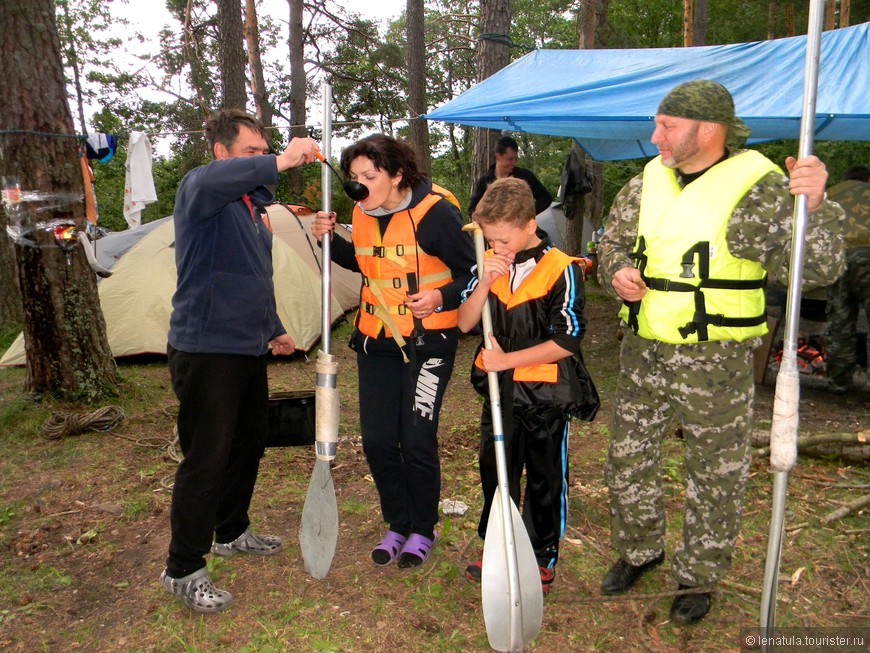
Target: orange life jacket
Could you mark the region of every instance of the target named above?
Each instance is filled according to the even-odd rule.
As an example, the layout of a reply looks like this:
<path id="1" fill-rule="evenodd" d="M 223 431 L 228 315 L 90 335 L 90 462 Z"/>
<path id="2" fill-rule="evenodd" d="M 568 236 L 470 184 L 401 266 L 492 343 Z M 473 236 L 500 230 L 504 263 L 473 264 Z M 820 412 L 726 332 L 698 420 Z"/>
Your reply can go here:
<path id="1" fill-rule="evenodd" d="M 536 315 L 538 311 L 524 311 L 518 307 L 527 306 L 546 297 L 558 279 L 572 262 L 580 263 L 582 259 L 570 256 L 555 248 L 550 248 L 537 263 L 529 275 L 524 279 L 515 292 L 511 290 L 509 275 L 500 276 L 492 284 L 490 292 L 503 307 L 505 312 L 513 311 L 512 320 L 516 326 L 528 332 L 527 335 L 540 326 L 529 322 L 529 315 Z M 558 382 L 559 361 L 555 362 L 514 368 L 512 373 L 514 382 L 537 382 L 554 384 Z M 482 351 L 478 350 L 474 363 L 479 370 L 483 370 Z M 517 341 L 515 333 L 503 333 L 504 337 Z M 543 334 L 536 334 L 535 343 L 545 341 Z M 492 250 L 487 250 L 486 256 L 492 255 Z"/>
<path id="2" fill-rule="evenodd" d="M 407 295 L 440 287 L 452 281 L 451 271 L 439 258 L 425 253 L 417 244 L 416 233 L 419 222 L 438 201 L 452 197 L 448 190 L 439 195 L 441 189 L 433 184 L 433 192 L 424 197 L 417 205 L 396 213 L 391 217 L 385 232 L 381 234 L 378 219 L 367 215 L 356 205 L 352 219 L 352 238 L 356 256 L 363 278 L 360 307 L 356 319 L 356 327 L 366 336 L 377 337 L 384 328 L 387 336 L 394 338 L 400 347 L 404 346 L 406 338 L 415 333 L 415 326 L 424 330 L 442 330 L 457 326 L 458 310 L 434 312 L 417 324 L 405 304 Z"/>

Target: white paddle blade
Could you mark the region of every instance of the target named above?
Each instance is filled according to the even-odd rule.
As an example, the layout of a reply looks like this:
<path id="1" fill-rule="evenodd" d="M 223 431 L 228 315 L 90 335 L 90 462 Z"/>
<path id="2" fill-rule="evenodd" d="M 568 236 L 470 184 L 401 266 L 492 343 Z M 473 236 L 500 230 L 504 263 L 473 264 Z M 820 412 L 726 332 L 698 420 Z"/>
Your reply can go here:
<path id="1" fill-rule="evenodd" d="M 319 580 L 325 578 L 331 566 L 336 547 L 338 534 L 338 513 L 336 497 L 333 482 L 329 468 L 329 462 L 318 459 L 315 464 L 301 518 L 299 537 L 301 551 L 305 569 L 312 577 Z"/>
<path id="2" fill-rule="evenodd" d="M 539 635 L 543 617 L 543 595 L 537 561 L 524 524 L 517 508 L 509 497 L 503 499 L 509 502 L 513 529 L 505 529 L 502 517 L 502 492 L 497 488 L 489 516 L 483 554 L 481 584 L 483 614 L 489 643 L 492 649 L 499 651 L 521 652 Z M 516 556 L 517 584 L 512 598 L 509 556 Z M 505 539 L 505 530 L 512 531 L 513 541 Z"/>

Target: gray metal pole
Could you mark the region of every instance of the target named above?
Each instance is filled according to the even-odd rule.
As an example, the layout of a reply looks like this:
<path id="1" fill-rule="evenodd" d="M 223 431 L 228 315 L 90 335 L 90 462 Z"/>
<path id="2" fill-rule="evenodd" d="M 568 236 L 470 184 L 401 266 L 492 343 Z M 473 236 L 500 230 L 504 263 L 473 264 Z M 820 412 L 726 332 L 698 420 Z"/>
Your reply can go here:
<path id="1" fill-rule="evenodd" d="M 321 295 L 322 307 L 321 316 L 322 320 L 321 329 L 321 349 L 325 354 L 330 355 L 331 313 L 331 238 L 328 233 L 321 241 L 322 251 L 322 291 Z M 321 151 L 327 162 L 331 160 L 332 104 L 332 86 L 324 82 L 322 86 L 323 104 L 323 122 L 321 144 Z M 322 209 L 327 212 L 331 211 L 331 186 L 332 182 L 331 171 L 327 165 L 321 165 L 322 177 L 321 183 L 322 193 Z"/>
<path id="2" fill-rule="evenodd" d="M 801 299 L 801 284 L 807 216 L 807 197 L 799 194 L 795 200 L 792 245 L 786 311 L 786 319 L 782 363 L 777 377 L 771 434 L 771 468 L 773 479 L 771 517 L 760 612 L 761 633 L 770 635 L 775 624 L 776 600 L 787 490 L 788 473 L 795 463 L 797 455 L 799 390 L 799 374 L 797 368 L 797 338 Z M 821 36 L 824 12 L 824 0 L 811 0 L 810 4 L 804 77 L 804 90 L 798 159 L 812 154 Z M 767 644 L 762 644 L 762 652 L 768 652 Z"/>

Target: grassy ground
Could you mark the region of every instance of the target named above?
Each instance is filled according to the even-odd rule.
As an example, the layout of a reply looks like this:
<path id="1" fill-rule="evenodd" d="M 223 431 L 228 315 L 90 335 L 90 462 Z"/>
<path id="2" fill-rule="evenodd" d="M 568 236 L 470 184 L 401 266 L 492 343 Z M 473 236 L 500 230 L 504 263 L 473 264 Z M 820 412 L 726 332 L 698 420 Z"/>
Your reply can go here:
<path id="1" fill-rule="evenodd" d="M 208 561 L 215 583 L 235 593 L 236 604 L 220 615 L 195 615 L 162 591 L 157 582 L 168 542 L 168 513 L 174 461 L 169 453 L 176 407 L 164 361 L 122 365 L 120 406 L 127 418 L 109 433 L 88 433 L 47 441 L 40 428 L 53 411 L 85 414 L 100 407 L 63 405 L 22 396 L 23 369 L 0 369 L 0 651 L 312 651 L 375 652 L 395 650 L 460 652 L 488 650 L 478 586 L 464 579 L 461 569 L 481 553 L 476 528 L 481 502 L 475 462 L 480 404 L 466 380 L 475 338 L 463 339 L 454 378 L 445 401 L 440 432 L 444 498 L 459 499 L 471 507 L 466 515 L 443 518 L 432 561 L 417 571 L 374 568 L 368 554 L 383 532 L 376 495 L 358 440 L 354 364 L 345 327 L 335 332 L 333 350 L 340 358 L 339 388 L 343 400 L 339 452 L 332 472 L 339 506 L 340 528 L 337 551 L 327 579 L 316 581 L 304 572 L 298 545 L 299 520 L 315 458 L 308 447 L 268 449 L 251 509 L 256 528 L 283 536 L 288 546 L 280 555 L 264 559 L 237 557 Z M 545 653 L 600 651 L 712 652 L 740 650 L 740 630 L 756 626 L 767 539 L 771 481 L 764 458 L 753 461 L 743 525 L 731 575 L 717 590 L 711 615 L 695 627 L 677 627 L 667 619 L 671 597 L 653 595 L 674 590 L 666 564 L 644 578 L 627 598 L 601 598 L 597 587 L 612 558 L 602 471 L 618 357 L 613 303 L 591 286 L 588 310 L 591 328 L 583 349 L 604 402 L 598 420 L 572 426 L 570 515 L 554 588 L 546 600 L 543 629 L 529 650 Z M 779 590 L 778 624 L 799 627 L 865 627 L 870 621 L 870 562 L 866 511 L 823 525 L 819 518 L 868 490 L 870 471 L 867 465 L 803 458 L 791 475 Z M 802 433 L 859 431 L 870 426 L 870 395 L 831 398 L 812 386 L 802 396 Z M 664 483 L 669 513 L 668 555 L 679 536 L 683 490 L 680 439 L 665 441 Z M 270 385 L 275 390 L 313 389 L 314 366 L 300 357 L 270 365 Z M 768 427 L 773 383 L 758 386 L 758 428 Z"/>

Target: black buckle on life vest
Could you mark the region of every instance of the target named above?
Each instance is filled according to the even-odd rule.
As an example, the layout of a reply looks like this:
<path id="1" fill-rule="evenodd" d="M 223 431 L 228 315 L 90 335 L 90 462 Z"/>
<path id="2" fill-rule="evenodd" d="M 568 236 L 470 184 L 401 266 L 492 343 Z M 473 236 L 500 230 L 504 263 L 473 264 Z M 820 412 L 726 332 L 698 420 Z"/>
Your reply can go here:
<path id="1" fill-rule="evenodd" d="M 375 315 L 375 306 L 371 304 L 367 303 L 365 303 L 362 307 L 365 312 L 371 315 Z"/>
<path id="2" fill-rule="evenodd" d="M 696 322 L 692 321 L 683 326 L 678 328 L 678 331 L 684 340 L 690 335 L 696 333 L 698 330 L 698 326 Z"/>
<path id="3" fill-rule="evenodd" d="M 694 265 L 694 255 L 698 253 L 699 269 L 698 277 L 703 280 L 709 278 L 709 269 L 710 247 L 708 241 L 701 241 L 685 252 L 681 261 L 682 271 L 679 276 L 682 278 L 695 278 L 693 271 Z"/>
<path id="4" fill-rule="evenodd" d="M 386 255 L 386 248 L 383 246 L 372 246 L 372 255 L 379 258 L 384 258 Z"/>
<path id="5" fill-rule="evenodd" d="M 408 311 L 407 307 L 405 304 L 401 304 L 397 307 L 398 311 L 398 315 L 405 315 Z"/>
<path id="6" fill-rule="evenodd" d="M 398 244 L 395 248 L 396 249 L 396 253 L 398 257 L 404 256 L 404 247 L 402 244 Z"/>
<path id="7" fill-rule="evenodd" d="M 647 257 L 645 253 L 646 247 L 645 238 L 640 236 L 637 243 L 637 247 L 635 251 L 629 254 L 629 258 L 634 260 L 644 282 L 647 283 L 645 272 L 647 261 Z M 639 329 L 638 315 L 641 307 L 641 300 L 633 302 L 623 301 L 628 310 L 627 323 L 629 327 L 633 332 L 637 333 Z"/>
<path id="8" fill-rule="evenodd" d="M 370 287 L 370 280 L 368 276 L 364 275 L 362 275 L 362 284 L 366 287 Z"/>
<path id="9" fill-rule="evenodd" d="M 403 286 L 403 282 L 401 277 L 394 277 L 392 280 L 392 284 L 394 289 L 401 289 Z"/>

